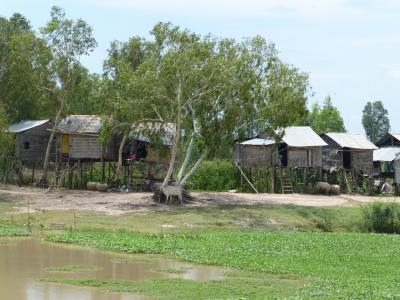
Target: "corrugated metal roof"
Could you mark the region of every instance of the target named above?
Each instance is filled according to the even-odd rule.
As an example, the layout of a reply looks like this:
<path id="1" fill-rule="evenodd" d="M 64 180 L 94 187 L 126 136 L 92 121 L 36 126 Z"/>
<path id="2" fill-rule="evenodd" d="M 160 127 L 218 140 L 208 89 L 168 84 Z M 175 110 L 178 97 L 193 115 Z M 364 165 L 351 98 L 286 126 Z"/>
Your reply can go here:
<path id="1" fill-rule="evenodd" d="M 376 161 L 392 161 L 397 158 L 400 154 L 400 147 L 384 147 L 373 151 L 373 160 Z"/>
<path id="2" fill-rule="evenodd" d="M 8 128 L 8 132 L 13 133 L 20 133 L 31 129 L 42 125 L 48 122 L 49 122 L 48 118 L 47 120 L 26 120 L 13 124 Z"/>
<path id="3" fill-rule="evenodd" d="M 327 143 L 316 133 L 310 127 L 306 126 L 293 126 L 285 128 L 285 133 L 282 139 L 282 141 L 291 147 L 320 147 L 327 146 Z M 275 143 L 275 140 L 270 138 L 268 139 L 254 138 L 256 139 L 249 140 L 240 144 L 245 145 L 270 145 Z"/>
<path id="4" fill-rule="evenodd" d="M 340 133 L 325 133 L 326 135 L 336 142 L 339 146 L 343 148 L 347 148 L 363 150 L 373 150 L 377 149 L 377 147 L 363 136 L 358 134 Z"/>
<path id="5" fill-rule="evenodd" d="M 98 134 L 101 128 L 101 123 L 102 119 L 100 116 L 92 115 L 70 115 L 61 121 L 56 130 L 61 133 L 78 134 Z"/>
<path id="6" fill-rule="evenodd" d="M 247 145 L 262 146 L 271 145 L 275 143 L 275 141 L 273 140 L 268 139 L 254 138 L 255 139 L 248 140 L 239 144 L 243 145 Z"/>
<path id="7" fill-rule="evenodd" d="M 311 127 L 307 126 L 293 126 L 285 128 L 285 134 L 282 140 L 290 147 L 318 147 L 327 146 L 327 144 L 317 133 L 313 131 Z"/>
<path id="8" fill-rule="evenodd" d="M 400 134 L 398 133 L 391 133 L 391 135 L 399 141 L 400 141 Z"/>
<path id="9" fill-rule="evenodd" d="M 150 136 L 155 135 L 160 135 L 161 140 L 163 144 L 168 146 L 172 145 L 173 140 L 175 135 L 175 124 L 171 123 L 152 123 L 149 122 L 145 123 L 141 123 L 132 128 L 130 135 L 130 137 L 134 138 L 140 141 L 151 142 Z"/>

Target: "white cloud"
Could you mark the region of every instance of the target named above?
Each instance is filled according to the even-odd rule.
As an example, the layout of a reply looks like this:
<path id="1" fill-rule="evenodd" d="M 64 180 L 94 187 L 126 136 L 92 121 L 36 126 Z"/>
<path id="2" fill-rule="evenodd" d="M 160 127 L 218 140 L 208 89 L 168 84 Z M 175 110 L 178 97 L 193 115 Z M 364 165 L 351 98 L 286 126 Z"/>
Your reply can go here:
<path id="1" fill-rule="evenodd" d="M 323 17 L 357 12 L 348 5 L 348 0 L 245 0 L 204 0 L 198 1 L 176 0 L 84 0 L 88 3 L 105 7 L 129 9 L 139 11 L 159 13 L 171 13 L 197 15 L 201 14 L 218 16 L 219 15 L 238 17 L 260 17 L 275 14 L 292 14 L 300 16 L 304 16 Z"/>

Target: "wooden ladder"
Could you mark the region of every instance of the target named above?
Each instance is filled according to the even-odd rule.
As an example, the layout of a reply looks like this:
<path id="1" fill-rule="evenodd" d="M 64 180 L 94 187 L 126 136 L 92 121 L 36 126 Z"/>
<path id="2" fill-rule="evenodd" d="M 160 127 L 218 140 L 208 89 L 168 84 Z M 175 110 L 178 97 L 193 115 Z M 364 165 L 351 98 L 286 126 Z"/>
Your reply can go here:
<path id="1" fill-rule="evenodd" d="M 288 170 L 283 170 L 282 168 L 281 173 L 281 182 L 282 194 L 293 194 L 293 187 L 292 182 L 290 177 L 290 173 L 288 176 L 287 171 Z"/>

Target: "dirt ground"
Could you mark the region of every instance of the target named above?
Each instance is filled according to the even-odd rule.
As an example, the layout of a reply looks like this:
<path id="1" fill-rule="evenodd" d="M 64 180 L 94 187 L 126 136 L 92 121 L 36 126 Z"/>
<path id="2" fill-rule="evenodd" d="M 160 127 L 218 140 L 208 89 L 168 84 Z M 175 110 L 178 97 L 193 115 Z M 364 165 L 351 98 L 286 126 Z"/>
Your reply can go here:
<path id="1" fill-rule="evenodd" d="M 154 202 L 151 193 L 124 193 L 108 192 L 104 193 L 79 190 L 70 190 L 48 191 L 44 189 L 10 186 L 0 188 L 0 199 L 14 201 L 19 212 L 23 212 L 27 210 L 27 205 L 29 200 L 30 211 L 59 210 L 68 210 L 72 209 L 81 210 L 86 210 L 113 215 L 118 215 L 131 212 L 152 211 L 164 211 L 180 209 L 180 206 L 172 205 L 168 206 Z M 373 197 L 354 195 L 327 196 L 321 195 L 293 194 L 288 195 L 274 194 L 226 193 L 202 192 L 200 193 L 191 193 L 194 198 L 192 203 L 185 204 L 184 207 L 201 207 L 213 205 L 219 206 L 226 205 L 258 205 L 262 204 L 285 205 L 292 205 L 316 207 L 343 206 L 355 206 L 374 201 L 400 201 L 400 198 L 390 197 Z"/>

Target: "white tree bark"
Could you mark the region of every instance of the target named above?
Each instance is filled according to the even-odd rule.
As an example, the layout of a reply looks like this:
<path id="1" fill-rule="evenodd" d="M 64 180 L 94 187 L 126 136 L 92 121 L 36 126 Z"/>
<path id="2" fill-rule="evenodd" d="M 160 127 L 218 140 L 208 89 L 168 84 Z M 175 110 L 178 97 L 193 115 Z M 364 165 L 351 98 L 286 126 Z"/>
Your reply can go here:
<path id="1" fill-rule="evenodd" d="M 171 158 L 166 176 L 162 185 L 162 187 L 164 187 L 168 185 L 171 178 L 173 172 L 177 154 L 179 147 L 180 138 L 181 124 L 181 82 L 179 78 L 179 81 L 177 91 L 177 104 L 176 123 L 175 130 L 176 130 L 171 151 Z"/>
<path id="2" fill-rule="evenodd" d="M 125 133 L 121 142 L 118 153 L 118 162 L 117 167 L 114 178 L 114 182 L 117 181 L 118 177 L 119 177 L 122 166 L 122 153 L 125 145 L 128 139 L 128 134 Z"/>
<path id="3" fill-rule="evenodd" d="M 61 119 L 61 116 L 64 109 L 65 99 L 64 95 L 64 91 L 63 91 L 58 99 L 60 103 L 60 107 L 56 115 L 49 140 L 47 145 L 46 152 L 44 160 L 42 175 L 41 180 L 43 183 L 47 182 L 47 177 L 49 162 L 51 147 L 55 136 L 56 130 Z"/>
<path id="4" fill-rule="evenodd" d="M 208 153 L 208 151 L 204 151 L 202 155 L 197 161 L 193 167 L 191 169 L 185 176 L 180 183 L 181 186 L 183 186 L 186 182 L 193 174 L 198 168 L 206 157 Z"/>
<path id="5" fill-rule="evenodd" d="M 195 134 L 193 133 L 187 150 L 186 152 L 185 159 L 181 167 L 176 180 L 177 185 L 180 185 L 182 179 L 187 166 L 189 163 L 193 147 Z"/>

